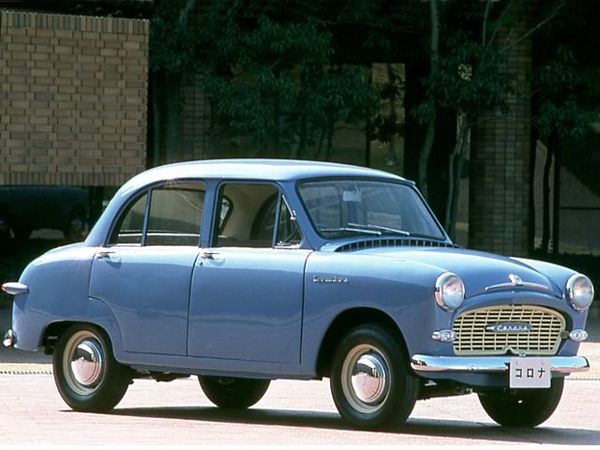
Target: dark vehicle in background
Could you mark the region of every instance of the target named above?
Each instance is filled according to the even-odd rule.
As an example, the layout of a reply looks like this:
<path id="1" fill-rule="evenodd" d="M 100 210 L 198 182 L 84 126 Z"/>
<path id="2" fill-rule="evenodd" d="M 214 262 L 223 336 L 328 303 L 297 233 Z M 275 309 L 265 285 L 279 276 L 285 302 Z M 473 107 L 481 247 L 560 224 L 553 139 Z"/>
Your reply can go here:
<path id="1" fill-rule="evenodd" d="M 33 230 L 46 229 L 55 229 L 63 232 L 66 240 L 71 241 L 82 240 L 88 216 L 88 193 L 86 189 L 78 187 L 50 186 L 0 186 L 0 239 L 10 238 L 11 230 L 15 238 L 24 240 L 29 238 Z"/>

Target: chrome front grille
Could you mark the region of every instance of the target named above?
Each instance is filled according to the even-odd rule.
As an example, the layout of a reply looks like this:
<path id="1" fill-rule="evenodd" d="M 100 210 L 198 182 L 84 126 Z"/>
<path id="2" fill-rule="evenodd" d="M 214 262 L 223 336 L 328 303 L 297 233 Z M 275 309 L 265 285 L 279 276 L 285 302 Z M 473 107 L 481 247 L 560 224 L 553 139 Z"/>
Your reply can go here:
<path id="1" fill-rule="evenodd" d="M 483 308 L 466 312 L 457 317 L 454 323 L 453 329 L 456 335 L 454 343 L 454 350 L 456 355 L 501 355 L 509 353 L 517 354 L 524 353 L 528 355 L 553 355 L 557 353 L 566 324 L 564 317 L 556 311 L 547 308 L 535 306 L 527 306 L 503 305 Z M 490 326 L 504 324 L 529 324 L 530 331 L 508 331 L 500 332 L 489 329 Z"/>

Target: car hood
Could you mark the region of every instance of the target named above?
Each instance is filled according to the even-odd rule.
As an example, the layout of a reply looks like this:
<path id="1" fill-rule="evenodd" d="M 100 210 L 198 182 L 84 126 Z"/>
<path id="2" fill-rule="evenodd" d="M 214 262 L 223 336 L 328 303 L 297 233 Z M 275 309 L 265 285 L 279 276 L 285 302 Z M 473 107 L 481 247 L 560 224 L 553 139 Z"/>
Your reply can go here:
<path id="1" fill-rule="evenodd" d="M 548 276 L 523 262 L 510 258 L 489 253 L 455 248 L 431 248 L 397 247 L 395 248 L 381 248 L 356 251 L 355 253 L 392 258 L 410 262 L 415 262 L 439 268 L 440 273 L 447 271 L 452 272 L 461 277 L 465 286 L 466 297 L 472 297 L 483 293 L 502 290 L 529 289 L 562 298 L 562 290 Z"/>

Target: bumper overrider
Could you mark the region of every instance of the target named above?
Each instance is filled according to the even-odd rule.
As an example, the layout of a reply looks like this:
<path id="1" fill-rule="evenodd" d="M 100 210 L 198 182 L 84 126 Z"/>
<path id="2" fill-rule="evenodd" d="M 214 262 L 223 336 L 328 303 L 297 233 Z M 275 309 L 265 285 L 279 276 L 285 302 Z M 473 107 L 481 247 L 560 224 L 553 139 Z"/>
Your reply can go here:
<path id="1" fill-rule="evenodd" d="M 2 342 L 5 347 L 13 347 L 16 343 L 16 336 L 13 330 L 8 330 L 5 334 Z"/>
<path id="2" fill-rule="evenodd" d="M 1 290 L 6 293 L 14 296 L 29 293 L 29 287 L 23 283 L 17 282 L 8 282 L 1 285 Z M 15 346 L 17 340 L 15 332 L 11 329 L 5 333 L 3 338 L 2 343 L 5 347 L 11 347 Z"/>
<path id="3" fill-rule="evenodd" d="M 416 354 L 411 359 L 411 367 L 418 373 L 424 374 L 428 372 L 471 373 L 497 373 L 508 372 L 510 363 L 514 357 L 508 356 L 440 356 L 422 355 Z M 580 356 L 552 356 L 545 358 L 549 361 L 552 373 L 557 374 L 568 374 L 576 372 L 584 372 L 589 370 L 590 366 L 587 358 Z"/>

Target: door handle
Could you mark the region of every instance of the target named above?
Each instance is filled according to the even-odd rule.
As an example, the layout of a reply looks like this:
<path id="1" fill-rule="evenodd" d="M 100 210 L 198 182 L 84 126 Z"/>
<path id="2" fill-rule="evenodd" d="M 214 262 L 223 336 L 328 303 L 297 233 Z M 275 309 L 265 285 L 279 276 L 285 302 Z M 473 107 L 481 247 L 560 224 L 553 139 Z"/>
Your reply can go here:
<path id="1" fill-rule="evenodd" d="M 96 258 L 99 259 L 105 259 L 109 258 L 116 253 L 113 251 L 100 251 L 96 254 Z"/>
<path id="2" fill-rule="evenodd" d="M 200 255 L 201 258 L 204 259 L 214 259 L 214 256 L 220 254 L 217 252 L 207 251 L 203 251 Z"/>

